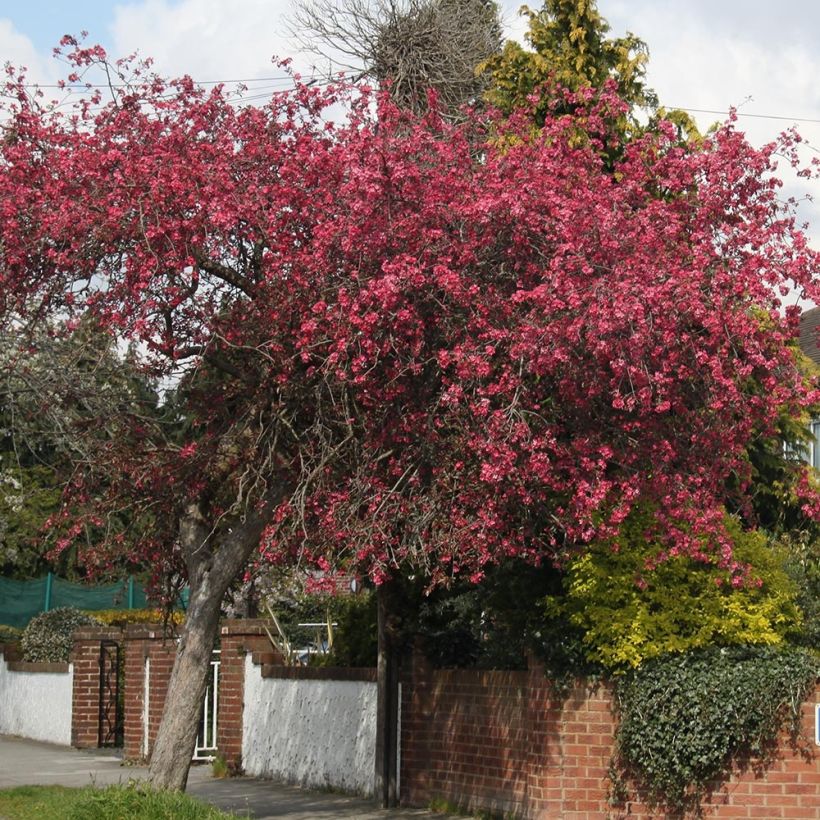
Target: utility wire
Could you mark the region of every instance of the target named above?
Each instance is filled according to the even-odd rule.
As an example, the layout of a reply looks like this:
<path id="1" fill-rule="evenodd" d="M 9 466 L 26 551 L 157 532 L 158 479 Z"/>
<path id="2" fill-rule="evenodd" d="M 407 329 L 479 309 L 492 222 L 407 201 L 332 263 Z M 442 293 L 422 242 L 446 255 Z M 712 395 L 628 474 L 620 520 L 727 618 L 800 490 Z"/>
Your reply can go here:
<path id="1" fill-rule="evenodd" d="M 43 89 L 48 88 L 65 90 L 66 89 L 86 90 L 90 88 L 104 89 L 109 88 L 128 88 L 139 83 L 88 83 L 78 82 L 61 84 L 51 84 L 27 83 L 22 86 L 26 88 L 38 88 Z M 293 79 L 291 75 L 283 74 L 278 76 L 213 80 L 195 81 L 195 85 L 214 85 L 232 83 L 267 82 Z"/>
<path id="2" fill-rule="evenodd" d="M 780 115 L 749 113 L 745 113 L 740 111 L 735 111 L 736 115 L 740 117 L 808 123 L 820 124 L 820 118 L 795 117 Z M 692 108 L 681 106 L 668 106 L 664 105 L 663 107 L 668 110 L 672 110 L 676 109 L 692 113 L 702 113 L 728 116 L 729 112 L 720 110 L 708 109 Z"/>
<path id="3" fill-rule="evenodd" d="M 258 92 L 267 88 L 275 89 L 287 86 L 295 82 L 294 75 L 282 74 L 266 77 L 234 78 L 194 81 L 196 85 L 204 86 L 237 83 L 265 83 L 266 85 L 249 86 L 247 90 L 251 92 Z M 26 83 L 23 87 L 41 89 L 55 89 L 69 91 L 86 91 L 90 89 L 128 88 L 136 84 L 120 83 L 78 83 L 52 84 Z M 820 124 L 820 118 L 816 118 L 758 113 L 749 113 L 735 110 L 737 117 L 815 124 Z M 710 114 L 722 116 L 729 116 L 729 110 L 707 109 L 684 106 L 663 105 L 666 110 L 681 110 L 691 113 Z M 314 79 L 309 84 L 326 85 L 333 81 L 322 81 Z"/>
<path id="4" fill-rule="evenodd" d="M 284 88 L 295 82 L 295 78 L 287 73 L 276 77 L 250 77 L 221 80 L 195 80 L 194 85 L 226 85 L 230 83 L 266 83 L 262 86 L 258 85 L 249 86 L 247 90 L 256 92 L 266 88 Z M 61 85 L 57 84 L 25 83 L 22 88 L 44 89 L 49 88 L 65 91 L 88 91 L 89 89 L 128 88 L 139 84 L 117 83 L 68 83 Z M 735 111 L 736 116 L 759 120 L 778 120 L 784 122 L 800 122 L 820 124 L 820 117 L 792 117 L 781 114 L 754 114 L 741 111 Z M 663 105 L 666 110 L 686 111 L 692 114 L 715 114 L 728 118 L 729 112 L 714 108 L 691 108 L 685 105 Z M 329 85 L 332 81 L 313 80 L 311 85 Z"/>

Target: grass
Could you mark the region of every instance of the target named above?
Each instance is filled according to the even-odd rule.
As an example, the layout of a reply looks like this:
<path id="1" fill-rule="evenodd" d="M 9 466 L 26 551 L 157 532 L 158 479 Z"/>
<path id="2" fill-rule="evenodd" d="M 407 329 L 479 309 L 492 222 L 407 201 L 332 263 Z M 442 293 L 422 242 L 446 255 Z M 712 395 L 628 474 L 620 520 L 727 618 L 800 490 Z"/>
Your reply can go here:
<path id="1" fill-rule="evenodd" d="M 231 771 L 223 754 L 217 753 L 211 763 L 212 773 L 212 777 L 219 779 L 223 779 L 231 776 Z"/>
<path id="2" fill-rule="evenodd" d="M 225 820 L 237 817 L 204 804 L 184 794 L 154 791 L 140 783 L 123 786 L 71 788 L 57 786 L 25 786 L 0 790 L 0 817 L 4 820 L 101 820 Z"/>

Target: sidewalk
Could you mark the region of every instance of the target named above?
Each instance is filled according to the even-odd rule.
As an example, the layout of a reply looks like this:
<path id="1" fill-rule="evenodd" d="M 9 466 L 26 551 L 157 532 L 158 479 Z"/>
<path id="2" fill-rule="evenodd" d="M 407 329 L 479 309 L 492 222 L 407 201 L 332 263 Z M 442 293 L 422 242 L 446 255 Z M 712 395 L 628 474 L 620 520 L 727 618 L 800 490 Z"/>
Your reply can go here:
<path id="1" fill-rule="evenodd" d="M 375 808 L 373 803 L 362 799 L 324 792 L 311 791 L 254 778 L 213 779 L 210 774 L 210 765 L 192 766 L 187 793 L 224 810 L 236 812 L 239 816 L 266 820 L 270 818 L 286 818 L 290 820 L 333 820 L 337 818 L 354 818 L 358 820 L 403 820 L 411 818 L 432 818 L 448 820 L 448 815 L 435 814 L 422 809 L 401 809 L 383 810 Z M 143 779 L 147 773 L 147 767 L 124 764 L 113 752 L 105 750 L 79 750 L 13 737 L 0 735 L 0 788 L 28 785 L 101 786 Z"/>

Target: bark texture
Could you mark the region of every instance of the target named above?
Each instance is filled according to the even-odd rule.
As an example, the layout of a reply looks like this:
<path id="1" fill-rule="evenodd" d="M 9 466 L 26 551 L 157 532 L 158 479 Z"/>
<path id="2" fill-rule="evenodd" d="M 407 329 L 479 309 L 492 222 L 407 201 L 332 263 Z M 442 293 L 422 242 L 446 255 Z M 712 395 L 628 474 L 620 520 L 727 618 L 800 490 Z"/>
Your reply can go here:
<path id="1" fill-rule="evenodd" d="M 180 524 L 180 539 L 188 567 L 190 589 L 189 606 L 181 633 L 159 730 L 150 761 L 149 778 L 153 786 L 160 789 L 184 791 L 186 787 L 206 688 L 207 673 L 218 630 L 221 603 L 232 580 L 245 564 L 258 544 L 265 521 L 263 514 L 251 513 L 226 531 L 217 543 L 199 504 L 191 504 L 185 511 Z"/>

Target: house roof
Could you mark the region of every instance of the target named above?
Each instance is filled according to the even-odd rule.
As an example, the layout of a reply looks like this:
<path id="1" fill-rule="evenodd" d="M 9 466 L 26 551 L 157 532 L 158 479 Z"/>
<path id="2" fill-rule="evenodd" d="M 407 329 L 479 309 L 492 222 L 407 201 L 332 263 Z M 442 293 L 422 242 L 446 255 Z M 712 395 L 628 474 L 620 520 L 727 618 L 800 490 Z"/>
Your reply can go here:
<path id="1" fill-rule="evenodd" d="M 815 363 L 820 365 L 820 344 L 818 344 L 818 333 L 820 333 L 820 308 L 817 307 L 803 312 L 800 318 L 799 337 L 799 345 L 802 352 Z"/>

